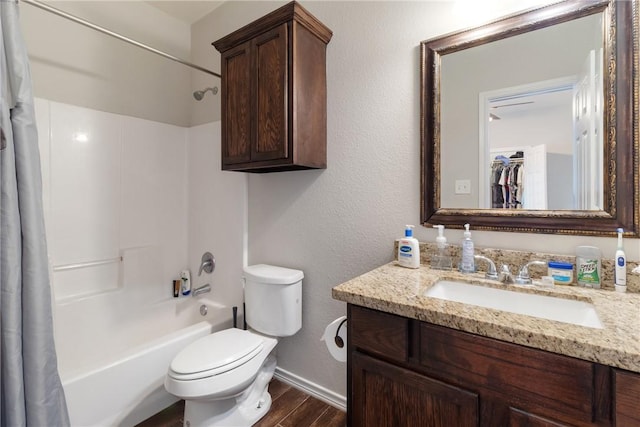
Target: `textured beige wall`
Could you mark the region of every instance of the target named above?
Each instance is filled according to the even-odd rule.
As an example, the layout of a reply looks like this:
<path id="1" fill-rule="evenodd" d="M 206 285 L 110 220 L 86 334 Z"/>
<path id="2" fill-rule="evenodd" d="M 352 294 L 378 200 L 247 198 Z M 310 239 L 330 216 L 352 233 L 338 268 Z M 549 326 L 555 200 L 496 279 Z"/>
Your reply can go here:
<path id="1" fill-rule="evenodd" d="M 191 72 L 189 68 L 27 4 L 23 3 L 20 8 L 22 28 L 30 59 L 35 96 L 42 98 L 104 111 L 183 126 L 190 125 L 191 108 L 195 102 L 191 94 Z M 190 26 L 142 2 L 96 1 L 47 2 L 52 6 L 176 56 L 188 59 L 190 50 Z"/>

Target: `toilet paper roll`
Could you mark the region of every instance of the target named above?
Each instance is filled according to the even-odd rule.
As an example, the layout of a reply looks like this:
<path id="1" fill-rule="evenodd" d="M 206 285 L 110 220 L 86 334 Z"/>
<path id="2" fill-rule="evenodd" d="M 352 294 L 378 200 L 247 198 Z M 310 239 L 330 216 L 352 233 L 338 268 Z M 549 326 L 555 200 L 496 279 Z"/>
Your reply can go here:
<path id="1" fill-rule="evenodd" d="M 347 333 L 346 316 L 343 316 L 336 319 L 327 326 L 321 339 L 324 340 L 329 351 L 333 358 L 341 362 L 346 362 L 347 358 Z"/>

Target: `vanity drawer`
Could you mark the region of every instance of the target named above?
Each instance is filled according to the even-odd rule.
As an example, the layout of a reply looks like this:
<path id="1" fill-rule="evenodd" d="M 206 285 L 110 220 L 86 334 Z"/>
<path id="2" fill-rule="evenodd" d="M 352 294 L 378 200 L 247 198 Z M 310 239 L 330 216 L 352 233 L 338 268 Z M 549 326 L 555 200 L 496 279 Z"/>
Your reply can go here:
<path id="1" fill-rule="evenodd" d="M 380 356 L 386 359 L 401 362 L 406 362 L 408 358 L 408 340 L 409 320 L 399 316 L 353 305 L 349 305 L 348 314 L 349 342 L 352 349 L 357 349 Z"/>
<path id="2" fill-rule="evenodd" d="M 484 390 L 485 394 L 498 397 L 513 407 L 534 414 L 550 417 L 557 420 L 579 420 L 586 423 L 591 423 L 598 414 L 595 386 L 596 382 L 596 367 L 593 363 L 551 353 L 426 323 L 420 323 L 420 364 L 433 375 L 443 380 L 472 389 L 476 388 Z"/>

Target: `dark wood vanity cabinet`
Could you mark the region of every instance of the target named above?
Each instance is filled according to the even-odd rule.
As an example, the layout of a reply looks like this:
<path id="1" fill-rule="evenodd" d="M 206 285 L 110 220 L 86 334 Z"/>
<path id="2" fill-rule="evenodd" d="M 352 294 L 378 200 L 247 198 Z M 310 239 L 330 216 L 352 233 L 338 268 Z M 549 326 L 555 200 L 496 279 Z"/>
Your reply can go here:
<path id="1" fill-rule="evenodd" d="M 215 47 L 221 54 L 221 69 L 222 169 L 250 172 L 268 172 L 303 169 L 326 168 L 326 47 L 333 33 L 297 3 L 292 2 L 213 43 Z"/>
<path id="2" fill-rule="evenodd" d="M 640 375 L 614 369 L 603 365 L 509 343 L 349 304 L 348 309 L 348 418 L 350 426 L 527 426 L 534 427 L 567 426 L 640 426 Z"/>

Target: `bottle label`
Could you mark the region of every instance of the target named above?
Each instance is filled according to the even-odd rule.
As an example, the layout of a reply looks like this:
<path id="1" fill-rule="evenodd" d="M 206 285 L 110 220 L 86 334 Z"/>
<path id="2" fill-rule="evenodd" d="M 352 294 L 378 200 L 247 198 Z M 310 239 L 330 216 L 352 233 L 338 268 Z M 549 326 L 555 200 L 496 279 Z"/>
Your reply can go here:
<path id="1" fill-rule="evenodd" d="M 466 241 L 462 243 L 462 256 L 460 264 L 460 270 L 463 272 L 475 272 L 474 245 L 470 242 Z"/>
<path id="2" fill-rule="evenodd" d="M 578 283 L 599 284 L 600 282 L 599 273 L 597 268 L 598 262 L 597 260 L 584 259 L 579 265 L 578 272 Z"/>
<path id="3" fill-rule="evenodd" d="M 400 248 L 399 256 L 410 258 L 413 256 L 411 246 L 403 245 L 404 246 L 400 246 L 399 250 Z"/>

